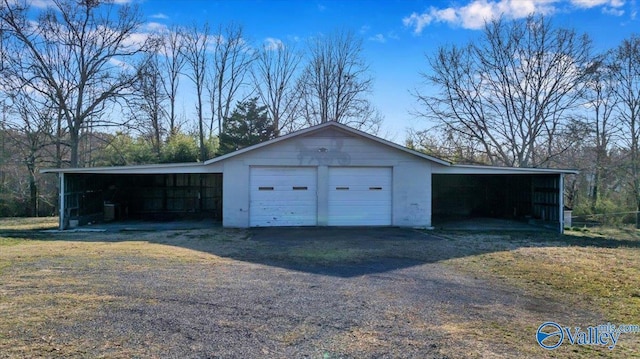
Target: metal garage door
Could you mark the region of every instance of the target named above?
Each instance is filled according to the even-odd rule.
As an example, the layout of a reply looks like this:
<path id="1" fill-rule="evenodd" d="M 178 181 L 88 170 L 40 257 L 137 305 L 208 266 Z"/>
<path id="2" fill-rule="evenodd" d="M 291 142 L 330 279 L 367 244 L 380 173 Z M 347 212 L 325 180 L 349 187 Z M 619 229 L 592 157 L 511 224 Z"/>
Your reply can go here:
<path id="1" fill-rule="evenodd" d="M 336 226 L 365 225 L 391 225 L 391 186 L 392 172 L 391 168 L 367 167 L 330 167 L 329 172 L 329 187 L 328 224 Z"/>
<path id="2" fill-rule="evenodd" d="M 316 168 L 310 167 L 297 168 L 287 167 L 252 167 L 250 173 L 250 226 L 315 226 L 317 222 L 317 173 Z"/>

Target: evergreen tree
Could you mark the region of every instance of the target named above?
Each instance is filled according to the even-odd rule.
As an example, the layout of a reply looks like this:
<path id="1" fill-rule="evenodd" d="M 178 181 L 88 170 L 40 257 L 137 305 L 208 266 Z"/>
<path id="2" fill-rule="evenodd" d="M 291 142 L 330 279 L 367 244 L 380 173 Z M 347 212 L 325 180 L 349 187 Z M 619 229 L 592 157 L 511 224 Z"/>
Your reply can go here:
<path id="1" fill-rule="evenodd" d="M 220 143 L 217 155 L 221 155 L 271 139 L 275 137 L 275 133 L 272 119 L 269 118 L 266 106 L 258 106 L 258 98 L 253 98 L 243 102 L 239 102 L 230 117 L 224 123 L 223 132 L 220 136 Z"/>

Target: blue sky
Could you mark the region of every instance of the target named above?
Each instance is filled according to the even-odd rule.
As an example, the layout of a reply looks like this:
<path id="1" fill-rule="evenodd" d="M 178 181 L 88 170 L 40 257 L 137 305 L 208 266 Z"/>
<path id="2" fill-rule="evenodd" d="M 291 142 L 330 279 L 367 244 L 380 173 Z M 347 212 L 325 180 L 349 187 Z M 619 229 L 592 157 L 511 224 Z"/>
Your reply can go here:
<path id="1" fill-rule="evenodd" d="M 226 1 L 115 0 L 119 2 L 138 2 L 149 23 L 189 25 L 208 21 L 213 28 L 232 21 L 242 24 L 250 42 L 258 46 L 268 39 L 278 39 L 287 42 L 299 42 L 302 47 L 306 38 L 340 29 L 350 29 L 362 36 L 364 43 L 364 57 L 368 61 L 375 83 L 371 99 L 385 118 L 381 135 L 402 144 L 406 136 L 406 127 L 425 128 L 425 124 L 409 113 L 416 104 L 409 91 L 420 85 L 420 72 L 429 71 L 424 54 L 433 54 L 441 44 L 465 44 L 479 36 L 483 20 L 503 15 L 508 18 L 521 18 L 532 12 L 546 14 L 557 26 L 572 27 L 591 36 L 597 49 L 603 50 L 614 46 L 634 32 L 640 33 L 640 23 L 637 18 L 640 0 L 468 0 L 446 1 L 396 0 L 380 1 L 295 1 L 291 0 L 253 1 L 230 0 Z"/>

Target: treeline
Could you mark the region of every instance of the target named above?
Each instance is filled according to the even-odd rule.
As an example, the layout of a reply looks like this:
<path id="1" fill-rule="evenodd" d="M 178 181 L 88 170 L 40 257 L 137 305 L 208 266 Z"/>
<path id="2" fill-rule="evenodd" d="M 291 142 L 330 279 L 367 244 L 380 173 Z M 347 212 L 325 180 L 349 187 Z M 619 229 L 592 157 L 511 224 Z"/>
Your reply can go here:
<path id="1" fill-rule="evenodd" d="M 39 174 L 40 168 L 126 165 L 150 163 L 201 161 L 320 122 L 337 121 L 376 134 L 382 119 L 368 98 L 374 82 L 362 52 L 362 39 L 348 29 L 307 39 L 302 45 L 269 39 L 263 43 L 252 43 L 241 25 L 201 23 L 185 27 L 146 23 L 136 6 L 96 0 L 53 0 L 48 8 L 31 8 L 23 1 L 0 0 L 0 104 L 2 112 L 0 131 L 0 216 L 54 214 L 56 199 L 56 178 Z M 588 35 L 554 25 L 546 17 L 532 16 L 523 20 L 498 19 L 487 23 L 483 32 L 469 44 L 441 46 L 435 53 L 426 54 L 425 71 L 420 74 L 425 87 L 413 90 L 424 125 L 408 133 L 408 146 L 457 163 L 487 164 L 502 166 L 572 168 L 580 171 L 580 175 L 566 177 L 565 192 L 568 204 L 578 213 L 621 213 L 640 209 L 640 37 L 633 35 L 604 52 L 595 50 Z"/>
<path id="2" fill-rule="evenodd" d="M 0 216 L 52 214 L 55 210 L 55 179 L 39 176 L 39 169 L 46 167 L 77 167 L 168 162 L 199 161 L 301 128 L 328 121 L 337 121 L 371 132 L 377 131 L 382 119 L 367 97 L 372 89 L 372 78 L 362 52 L 362 39 L 346 30 L 311 38 L 301 45 L 270 39 L 261 44 L 249 42 L 242 25 L 200 23 L 185 27 L 146 23 L 137 6 L 101 0 L 52 0 L 47 8 L 31 7 L 28 1 L 0 0 L 0 104 L 2 108 L 2 125 L 0 129 Z"/>
<path id="3" fill-rule="evenodd" d="M 577 34 L 573 29 L 557 27 L 544 17 L 532 16 L 524 20 L 510 21 L 500 19 L 487 23 L 482 34 L 467 45 L 446 45 L 426 58 L 431 69 L 421 76 L 429 90 L 418 89 L 414 93 L 421 107 L 420 115 L 431 125 L 428 129 L 412 132 L 407 144 L 451 161 L 505 166 L 566 168 L 580 170 L 580 175 L 567 177 L 564 184 L 567 203 L 578 214 L 602 213 L 619 214 L 605 217 L 617 221 L 635 222 L 634 211 L 640 210 L 640 37 L 635 34 L 605 51 L 595 51 L 588 34 Z"/>

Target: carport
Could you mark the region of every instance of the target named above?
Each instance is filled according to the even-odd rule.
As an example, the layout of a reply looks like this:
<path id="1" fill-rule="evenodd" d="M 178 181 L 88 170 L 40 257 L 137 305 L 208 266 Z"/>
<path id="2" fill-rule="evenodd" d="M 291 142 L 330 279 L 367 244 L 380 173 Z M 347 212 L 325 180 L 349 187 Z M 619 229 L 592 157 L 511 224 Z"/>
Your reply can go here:
<path id="1" fill-rule="evenodd" d="M 432 193 L 433 223 L 436 227 L 443 223 L 459 220 L 478 219 L 500 219 L 533 223 L 561 229 L 564 225 L 563 212 L 563 175 L 572 171 L 561 171 L 549 169 L 523 168 L 507 168 L 499 167 L 455 165 L 447 168 L 435 169 L 432 175 Z"/>
<path id="2" fill-rule="evenodd" d="M 92 223 L 130 220 L 163 221 L 194 219 L 209 219 L 213 222 L 222 220 L 222 173 L 195 173 L 194 169 L 200 167 L 163 165 L 164 166 L 138 166 L 78 169 L 69 169 L 59 172 L 61 195 L 60 199 L 62 212 L 60 227 L 65 228 L 80 226 Z"/>

